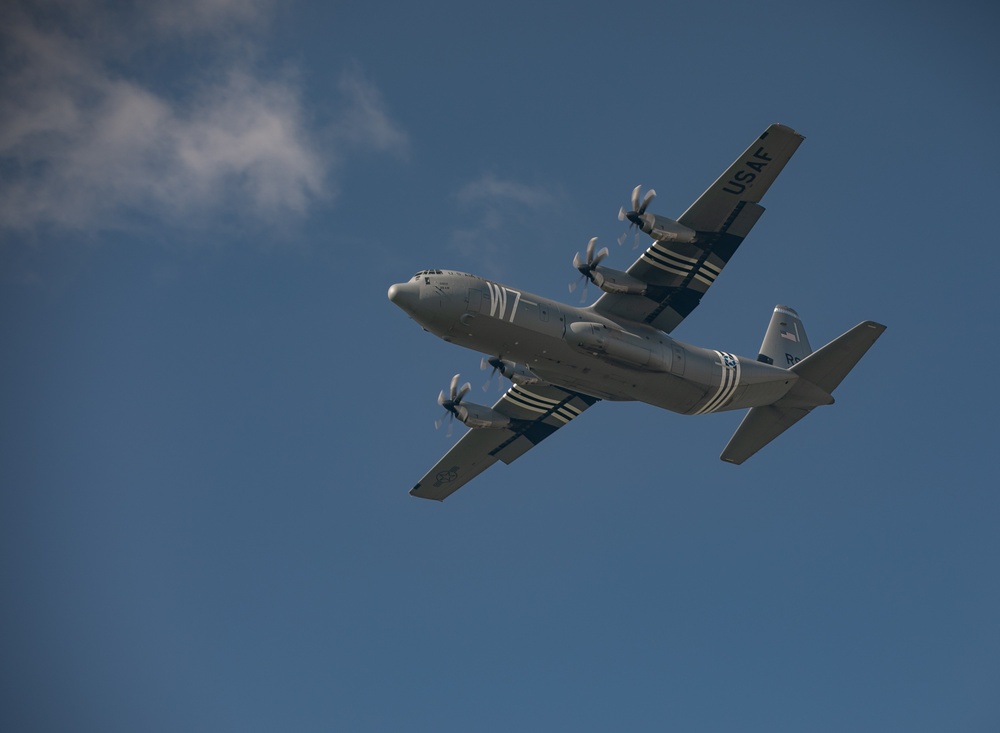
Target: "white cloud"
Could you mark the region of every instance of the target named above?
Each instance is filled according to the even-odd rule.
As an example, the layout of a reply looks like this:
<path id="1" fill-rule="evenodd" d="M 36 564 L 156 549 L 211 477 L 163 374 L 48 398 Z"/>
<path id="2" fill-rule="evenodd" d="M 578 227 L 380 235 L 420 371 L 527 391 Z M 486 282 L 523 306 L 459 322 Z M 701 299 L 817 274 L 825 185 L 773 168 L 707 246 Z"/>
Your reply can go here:
<path id="1" fill-rule="evenodd" d="M 397 152 L 407 149 L 407 137 L 390 119 L 377 89 L 356 70 L 341 76 L 342 107 L 334 112 L 334 141 L 312 126 L 295 76 L 287 72 L 263 77 L 240 51 L 220 53 L 196 80 L 182 80 L 183 93 L 168 95 L 123 74 L 128 65 L 113 55 L 120 44 L 102 43 L 101 33 L 71 35 L 47 25 L 44 31 L 22 12 L 0 30 L 6 72 L 0 79 L 0 229 L 28 230 L 49 226 L 81 230 L 113 228 L 137 217 L 181 222 L 200 217 L 222 207 L 235 207 L 255 219 L 303 213 L 315 202 L 331 197 L 330 175 L 342 148 Z M 152 24 L 161 31 L 213 33 L 229 21 L 249 24 L 265 11 L 269 3 L 250 0 L 214 0 L 207 2 L 184 2 L 202 9 L 181 23 L 166 2 L 153 4 Z"/>
<path id="2" fill-rule="evenodd" d="M 263 82 L 242 71 L 231 71 L 220 84 L 205 89 L 186 117 L 175 122 L 170 131 L 170 143 L 176 156 L 177 179 L 182 183 L 192 182 L 200 196 L 208 195 L 222 182 L 237 183 L 253 203 L 267 211 L 303 211 L 312 199 L 323 194 L 325 170 L 324 155 L 310 138 L 302 121 L 302 109 L 295 88 L 280 82 Z"/>

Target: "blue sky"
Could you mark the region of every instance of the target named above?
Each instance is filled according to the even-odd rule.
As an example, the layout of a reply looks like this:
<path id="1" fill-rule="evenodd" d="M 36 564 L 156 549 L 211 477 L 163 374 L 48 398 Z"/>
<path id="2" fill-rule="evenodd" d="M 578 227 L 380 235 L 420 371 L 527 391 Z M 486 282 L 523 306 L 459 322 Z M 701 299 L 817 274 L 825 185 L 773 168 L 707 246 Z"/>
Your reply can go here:
<path id="1" fill-rule="evenodd" d="M 996 10 L 986 3 L 585 3 L 279 3 L 251 0 L 127 3 L 9 3 L 0 14 L 0 640 L 0 728 L 13 731 L 382 731 L 635 730 L 994 731 L 1000 723 L 1000 604 L 994 365 L 1000 357 L 993 290 L 1000 265 L 991 221 L 998 187 Z M 441 505 L 405 493 L 452 443 L 434 427 L 437 394 L 455 372 L 480 383 L 479 357 L 427 335 L 386 299 L 386 288 L 425 268 L 455 268 L 567 301 L 572 257 L 593 235 L 612 248 L 609 265 L 625 269 L 636 254 L 617 245 L 617 211 L 637 183 L 657 188 L 656 212 L 677 217 L 770 122 L 797 128 L 807 139 L 763 202 L 768 210 L 700 307 L 673 335 L 688 342 L 754 356 L 776 302 L 797 308 L 816 347 L 869 317 L 890 328 L 824 407 L 739 468 L 717 460 L 741 415 L 687 418 L 643 405 L 602 403 L 513 465 L 495 467 Z"/>

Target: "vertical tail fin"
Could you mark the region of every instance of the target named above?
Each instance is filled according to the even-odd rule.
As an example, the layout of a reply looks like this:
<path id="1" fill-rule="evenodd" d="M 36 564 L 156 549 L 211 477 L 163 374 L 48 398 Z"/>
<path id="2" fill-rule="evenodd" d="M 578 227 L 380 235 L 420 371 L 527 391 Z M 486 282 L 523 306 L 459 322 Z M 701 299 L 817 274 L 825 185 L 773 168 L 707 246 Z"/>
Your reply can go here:
<path id="1" fill-rule="evenodd" d="M 760 349 L 758 361 L 785 368 L 797 363 L 812 353 L 804 327 L 797 313 L 786 305 L 776 305 Z"/>

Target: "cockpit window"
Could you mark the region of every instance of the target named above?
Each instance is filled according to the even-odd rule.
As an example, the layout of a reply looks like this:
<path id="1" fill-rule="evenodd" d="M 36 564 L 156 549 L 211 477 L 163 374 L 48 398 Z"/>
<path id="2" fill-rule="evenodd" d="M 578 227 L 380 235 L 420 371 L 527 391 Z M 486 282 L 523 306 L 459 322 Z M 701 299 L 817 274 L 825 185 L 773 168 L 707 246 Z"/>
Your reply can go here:
<path id="1" fill-rule="evenodd" d="M 424 276 L 429 275 L 439 275 L 443 274 L 441 270 L 425 270 L 419 272 L 415 274 L 411 280 L 416 280 Z"/>

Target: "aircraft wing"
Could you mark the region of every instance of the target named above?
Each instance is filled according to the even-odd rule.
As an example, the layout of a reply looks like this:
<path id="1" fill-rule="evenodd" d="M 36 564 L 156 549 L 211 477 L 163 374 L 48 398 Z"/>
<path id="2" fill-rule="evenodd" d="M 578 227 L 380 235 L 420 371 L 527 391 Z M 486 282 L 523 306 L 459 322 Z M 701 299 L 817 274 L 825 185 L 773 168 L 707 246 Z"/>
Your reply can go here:
<path id="1" fill-rule="evenodd" d="M 631 276 L 648 284 L 644 295 L 603 293 L 592 308 L 601 315 L 649 324 L 669 334 L 697 306 L 764 211 L 759 202 L 803 140 L 803 136 L 786 126 L 774 123 L 687 209 L 677 222 L 699 233 L 694 243 L 655 241 L 626 272 Z"/>
<path id="2" fill-rule="evenodd" d="M 599 399 L 551 385 L 515 386 L 511 386 L 494 406 L 494 410 L 511 418 L 510 426 L 502 429 L 484 428 L 469 430 L 452 448 L 409 492 L 413 496 L 442 501 L 466 483 L 499 460 L 509 464 L 595 403 Z"/>

